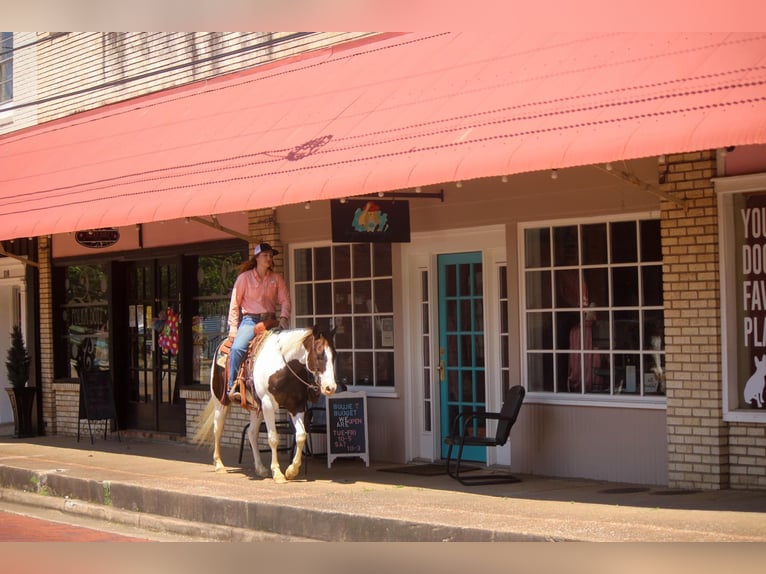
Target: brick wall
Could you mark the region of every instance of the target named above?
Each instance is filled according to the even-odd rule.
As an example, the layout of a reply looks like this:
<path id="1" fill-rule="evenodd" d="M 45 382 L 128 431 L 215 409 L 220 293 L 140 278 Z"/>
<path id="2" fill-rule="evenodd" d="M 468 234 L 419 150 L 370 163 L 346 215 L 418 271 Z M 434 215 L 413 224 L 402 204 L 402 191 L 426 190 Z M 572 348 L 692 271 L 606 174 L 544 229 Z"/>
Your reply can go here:
<path id="1" fill-rule="evenodd" d="M 38 247 L 40 290 L 39 296 L 40 314 L 40 355 L 41 369 L 40 378 L 42 390 L 42 403 L 44 431 L 47 434 L 58 434 L 55 390 L 53 384 L 54 379 L 53 342 L 53 327 L 51 256 L 51 242 L 49 237 L 44 236 L 39 238 Z"/>
<path id="2" fill-rule="evenodd" d="M 659 165 L 662 190 L 686 202 L 686 209 L 668 201 L 663 201 L 661 222 L 663 253 L 667 388 L 668 478 L 670 487 L 685 488 L 725 488 L 729 485 L 728 428 L 722 417 L 722 373 L 717 202 L 711 178 L 715 176 L 715 151 L 670 155 Z"/>
<path id="3" fill-rule="evenodd" d="M 730 459 L 730 487 L 735 488 L 766 488 L 766 426 L 761 424 L 730 423 L 729 449 Z"/>

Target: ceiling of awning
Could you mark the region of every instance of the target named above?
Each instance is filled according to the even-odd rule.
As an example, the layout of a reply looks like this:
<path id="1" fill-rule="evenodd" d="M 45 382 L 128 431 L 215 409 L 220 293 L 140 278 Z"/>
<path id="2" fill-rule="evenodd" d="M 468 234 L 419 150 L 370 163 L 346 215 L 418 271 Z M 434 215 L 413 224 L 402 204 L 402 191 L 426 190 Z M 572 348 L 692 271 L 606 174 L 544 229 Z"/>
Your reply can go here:
<path id="1" fill-rule="evenodd" d="M 637 34 L 565 35 L 534 30 L 525 35 L 468 33 L 398 34 L 344 48 L 339 47 L 108 106 L 0 137 L 0 239 L 45 235 L 60 232 L 221 213 L 499 175 L 746 144 L 766 143 L 766 34 Z"/>

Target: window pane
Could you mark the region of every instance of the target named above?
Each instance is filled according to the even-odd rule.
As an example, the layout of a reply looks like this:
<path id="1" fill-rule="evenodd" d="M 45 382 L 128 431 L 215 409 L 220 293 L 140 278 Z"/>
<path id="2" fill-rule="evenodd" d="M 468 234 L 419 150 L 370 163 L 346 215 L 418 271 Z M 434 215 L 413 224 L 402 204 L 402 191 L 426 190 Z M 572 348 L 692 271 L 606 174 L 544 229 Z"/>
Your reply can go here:
<path id="1" fill-rule="evenodd" d="M 508 298 L 507 279 L 507 268 L 502 266 L 499 270 L 499 296 L 502 300 Z"/>
<path id="2" fill-rule="evenodd" d="M 641 262 L 654 261 L 662 261 L 661 244 L 661 229 L 659 220 L 645 220 L 640 222 L 641 246 Z"/>
<path id="3" fill-rule="evenodd" d="M 375 308 L 376 312 L 385 313 L 393 313 L 392 279 L 380 279 L 374 281 L 374 294 Z"/>
<path id="4" fill-rule="evenodd" d="M 604 264 L 608 262 L 607 245 L 607 238 L 606 223 L 586 225 L 582 225 L 582 261 L 583 265 Z"/>
<path id="5" fill-rule="evenodd" d="M 340 282 L 333 283 L 334 295 L 334 312 L 337 314 L 345 314 L 351 312 L 351 283 L 348 281 L 344 281 Z"/>
<path id="6" fill-rule="evenodd" d="M 551 282 L 551 273 L 548 271 L 533 271 L 525 273 L 526 285 L 526 305 L 528 309 L 539 309 L 552 307 Z"/>
<path id="7" fill-rule="evenodd" d="M 335 340 L 336 349 L 353 349 L 353 329 L 350 317 L 336 317 L 335 322 L 336 327 Z"/>
<path id="8" fill-rule="evenodd" d="M 351 277 L 351 270 L 350 247 L 349 245 L 339 245 L 333 247 L 334 261 L 334 279 L 343 279 Z"/>
<path id="9" fill-rule="evenodd" d="M 578 264 L 578 246 L 579 244 L 577 232 L 577 226 L 568 226 L 564 227 L 558 227 L 554 228 L 554 266 L 570 266 Z"/>
<path id="10" fill-rule="evenodd" d="M 529 229 L 525 230 L 525 264 L 526 268 L 549 267 L 551 262 L 550 253 L 550 231 L 547 227 L 542 229 Z"/>
<path id="11" fill-rule="evenodd" d="M 376 352 L 375 357 L 376 377 L 375 382 L 376 386 L 394 387 L 394 378 L 393 374 L 394 370 L 394 357 L 393 353 L 387 352 Z"/>
<path id="12" fill-rule="evenodd" d="M 295 285 L 295 301 L 293 301 L 295 308 L 296 315 L 313 315 L 312 284 Z"/>
<path id="13" fill-rule="evenodd" d="M 623 267 L 619 268 L 613 268 L 612 273 L 612 295 L 613 305 L 618 307 L 627 306 L 637 306 L 639 301 L 638 294 L 638 270 L 634 267 Z"/>
<path id="14" fill-rule="evenodd" d="M 327 280 L 331 278 L 331 252 L 329 247 L 323 247 L 314 249 L 315 266 L 314 273 L 315 273 L 314 280 Z"/>
<path id="15" fill-rule="evenodd" d="M 643 293 L 644 299 L 643 304 L 649 306 L 663 306 L 662 270 L 660 265 L 645 266 L 641 268 Z"/>
<path id="16" fill-rule="evenodd" d="M 354 349 L 372 349 L 372 323 L 370 317 L 356 317 L 353 319 L 354 329 Z"/>
<path id="17" fill-rule="evenodd" d="M 527 345 L 529 349 L 540 350 L 553 348 L 553 334 L 552 315 L 549 311 L 545 313 L 529 313 L 527 316 Z"/>
<path id="18" fill-rule="evenodd" d="M 568 270 L 560 270 L 555 272 L 556 294 L 556 307 L 580 308 L 583 304 L 583 299 L 580 282 L 579 273 L 578 269 L 572 269 Z"/>
<path id="19" fill-rule="evenodd" d="M 614 311 L 614 325 L 613 330 L 615 341 L 615 348 L 623 350 L 627 349 L 631 350 L 640 348 L 640 336 L 639 311 Z"/>
<path id="20" fill-rule="evenodd" d="M 615 222 L 610 224 L 611 232 L 612 262 L 617 263 L 637 262 L 637 245 L 636 222 L 632 221 L 626 222 Z"/>
<path id="21" fill-rule="evenodd" d="M 541 354 L 537 353 L 531 353 L 527 355 L 527 372 L 528 376 L 527 385 L 529 390 L 533 392 L 553 392 L 553 368 L 552 353 Z"/>
<path id="22" fill-rule="evenodd" d="M 350 352 L 339 351 L 337 355 L 336 366 L 336 376 L 339 381 L 347 386 L 354 384 L 353 363 L 354 354 Z"/>
<path id="23" fill-rule="evenodd" d="M 357 352 L 354 354 L 355 360 L 355 384 L 360 385 L 372 385 L 374 380 L 373 369 L 373 352 Z"/>
<path id="24" fill-rule="evenodd" d="M 391 243 L 373 243 L 373 260 L 374 276 L 388 276 L 392 275 L 391 247 Z"/>
<path id="25" fill-rule="evenodd" d="M 333 313 L 332 283 L 315 283 L 316 307 L 316 313 L 322 315 L 329 315 Z"/>
<path id="26" fill-rule="evenodd" d="M 364 281 L 353 281 L 353 299 L 354 303 L 353 308 L 354 313 L 372 313 L 372 285 L 371 281 L 368 280 Z"/>
<path id="27" fill-rule="evenodd" d="M 352 244 L 352 253 L 353 263 L 352 267 L 353 277 L 371 277 L 371 271 L 370 248 L 368 244 Z"/>
<path id="28" fill-rule="evenodd" d="M 590 307 L 604 307 L 609 306 L 608 270 L 605 266 L 604 268 L 592 268 L 583 270 L 584 280 L 584 288 L 583 303 Z"/>
<path id="29" fill-rule="evenodd" d="M 312 254 L 311 249 L 296 249 L 294 252 L 294 275 L 296 281 L 308 281 L 312 280 Z"/>

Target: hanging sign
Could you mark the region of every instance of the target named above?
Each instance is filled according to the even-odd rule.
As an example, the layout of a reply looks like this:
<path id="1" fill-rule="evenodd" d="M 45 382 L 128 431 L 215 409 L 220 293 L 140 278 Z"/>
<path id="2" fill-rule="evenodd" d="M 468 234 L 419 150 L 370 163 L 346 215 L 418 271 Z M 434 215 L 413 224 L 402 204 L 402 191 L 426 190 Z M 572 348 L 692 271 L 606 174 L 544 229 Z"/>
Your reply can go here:
<path id="1" fill-rule="evenodd" d="M 75 238 L 77 243 L 85 247 L 95 249 L 108 247 L 113 245 L 120 239 L 120 231 L 116 228 L 99 228 L 90 230 L 76 231 Z"/>
<path id="2" fill-rule="evenodd" d="M 381 242 L 386 243 L 410 241 L 410 229 L 409 202 L 405 200 L 385 201 L 379 201 L 371 199 L 349 199 L 342 203 L 340 200 L 331 200 L 332 239 L 335 243 L 348 243 Z"/>

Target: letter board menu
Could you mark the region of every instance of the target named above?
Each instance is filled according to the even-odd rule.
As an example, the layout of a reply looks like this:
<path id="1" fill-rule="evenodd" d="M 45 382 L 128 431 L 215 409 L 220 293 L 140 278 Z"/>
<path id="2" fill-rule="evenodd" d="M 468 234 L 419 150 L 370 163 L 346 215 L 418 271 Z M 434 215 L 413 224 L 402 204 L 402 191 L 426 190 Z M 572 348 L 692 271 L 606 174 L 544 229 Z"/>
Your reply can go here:
<path id="1" fill-rule="evenodd" d="M 343 392 L 327 397 L 327 420 L 328 453 L 327 458 L 329 468 L 336 457 L 360 457 L 369 466 L 366 393 L 361 392 Z"/>

